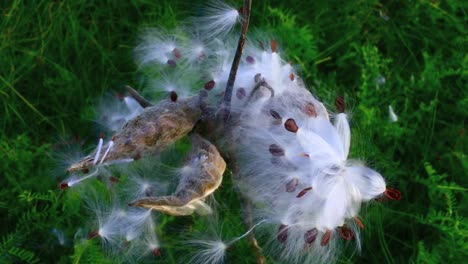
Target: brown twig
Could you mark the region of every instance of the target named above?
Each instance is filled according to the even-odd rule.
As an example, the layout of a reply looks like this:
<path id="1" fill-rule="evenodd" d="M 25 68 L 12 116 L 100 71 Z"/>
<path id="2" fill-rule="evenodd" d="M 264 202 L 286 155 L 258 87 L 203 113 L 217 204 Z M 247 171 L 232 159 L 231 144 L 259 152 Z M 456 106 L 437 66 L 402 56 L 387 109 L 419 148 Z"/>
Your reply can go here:
<path id="1" fill-rule="evenodd" d="M 236 51 L 231 68 L 228 80 L 226 87 L 223 101 L 222 105 L 223 109 L 223 115 L 224 121 L 227 121 L 230 115 L 230 108 L 233 90 L 234 84 L 236 77 L 237 72 L 244 46 L 248 29 L 251 9 L 252 0 L 244 0 L 244 5 L 242 9 L 242 25 L 241 34 L 239 38 L 238 45 Z"/>
<path id="2" fill-rule="evenodd" d="M 136 90 L 131 87 L 127 85 L 125 87 L 128 93 L 144 108 L 148 107 L 153 106 L 153 104 L 141 96 Z"/>

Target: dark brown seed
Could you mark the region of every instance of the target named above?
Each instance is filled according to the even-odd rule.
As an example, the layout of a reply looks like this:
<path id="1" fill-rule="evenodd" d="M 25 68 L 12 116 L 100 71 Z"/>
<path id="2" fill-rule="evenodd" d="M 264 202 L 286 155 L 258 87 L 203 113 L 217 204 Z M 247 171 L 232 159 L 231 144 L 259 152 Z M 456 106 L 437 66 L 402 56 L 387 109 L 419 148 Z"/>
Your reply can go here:
<path id="1" fill-rule="evenodd" d="M 277 50 L 277 44 L 276 40 L 272 39 L 274 40 L 271 40 L 271 50 L 272 52 L 276 52 Z"/>
<path id="2" fill-rule="evenodd" d="M 350 228 L 349 228 L 345 225 L 344 225 L 340 227 L 339 230 L 340 237 L 344 239 L 345 240 L 350 240 L 354 238 L 354 234 Z"/>
<path id="3" fill-rule="evenodd" d="M 327 229 L 321 240 L 320 246 L 324 246 L 328 245 L 329 242 L 331 237 L 331 230 L 329 230 Z"/>
<path id="4" fill-rule="evenodd" d="M 312 187 L 308 187 L 304 189 L 300 192 L 299 193 L 299 194 L 295 197 L 300 198 L 305 195 L 308 191 L 312 190 Z"/>
<path id="5" fill-rule="evenodd" d="M 213 89 L 215 85 L 216 84 L 214 80 L 210 80 L 212 81 L 207 81 L 209 82 L 205 83 L 204 88 L 209 91 Z"/>
<path id="6" fill-rule="evenodd" d="M 170 59 L 170 60 L 167 61 L 167 64 L 172 67 L 176 67 L 177 64 L 175 60 Z"/>
<path id="7" fill-rule="evenodd" d="M 286 129 L 287 130 L 291 132 L 296 133 L 298 130 L 299 129 L 294 119 L 290 118 L 287 120 L 286 121 L 284 125 Z"/>
<path id="8" fill-rule="evenodd" d="M 90 240 L 94 238 L 99 236 L 99 231 L 93 231 L 89 233 L 87 237 L 88 240 Z"/>
<path id="9" fill-rule="evenodd" d="M 304 113 L 310 117 L 315 117 L 313 118 L 317 117 L 317 114 L 314 104 L 309 102 L 310 103 L 307 103 L 303 110 Z"/>
<path id="10" fill-rule="evenodd" d="M 149 187 L 145 188 L 145 195 L 148 197 L 152 197 L 153 195 L 153 189 L 152 187 Z"/>
<path id="11" fill-rule="evenodd" d="M 109 178 L 110 182 L 114 183 L 118 183 L 119 182 L 119 178 L 118 178 L 114 176 L 110 176 Z"/>
<path id="12" fill-rule="evenodd" d="M 180 59 L 182 56 L 180 51 L 176 48 L 174 48 L 172 52 L 173 54 L 176 59 Z"/>
<path id="13" fill-rule="evenodd" d="M 245 89 L 241 87 L 242 88 L 238 88 L 236 92 L 236 97 L 240 100 L 244 98 L 245 98 L 246 94 L 246 93 Z"/>
<path id="14" fill-rule="evenodd" d="M 354 216 L 354 219 L 357 225 L 362 229 L 364 228 L 364 225 L 360 218 L 356 216 L 355 218 Z"/>
<path id="15" fill-rule="evenodd" d="M 138 152 L 133 159 L 136 161 L 137 160 L 141 159 L 141 156 Z"/>
<path id="16" fill-rule="evenodd" d="M 282 243 L 286 242 L 287 238 L 288 238 L 288 234 L 287 230 L 288 226 L 283 224 L 281 224 L 279 228 L 277 238 L 280 243 Z"/>
<path id="17" fill-rule="evenodd" d="M 308 230 L 304 235 L 304 239 L 307 244 L 312 244 L 316 239 L 318 234 L 318 230 L 315 228 Z"/>
<path id="18" fill-rule="evenodd" d="M 246 59 L 247 62 L 251 64 L 254 64 L 255 63 L 255 59 L 251 56 L 247 56 Z"/>
<path id="19" fill-rule="evenodd" d="M 294 81 L 295 77 L 294 73 L 290 73 L 289 77 L 291 81 Z"/>
<path id="20" fill-rule="evenodd" d="M 161 256 L 161 252 L 160 248 L 154 248 L 151 252 L 154 257 L 159 257 Z"/>
<path id="21" fill-rule="evenodd" d="M 286 185 L 286 192 L 295 192 L 296 188 L 298 184 L 298 180 L 297 178 L 293 178 L 293 179 L 289 181 Z"/>
<path id="22" fill-rule="evenodd" d="M 175 91 L 171 91 L 170 94 L 170 98 L 172 102 L 176 102 L 178 98 L 178 96 L 176 92 Z"/>
<path id="23" fill-rule="evenodd" d="M 86 174 L 89 173 L 89 169 L 87 168 L 85 168 L 81 171 Z"/>
<path id="24" fill-rule="evenodd" d="M 387 188 L 384 193 L 386 197 L 392 200 L 400 200 L 401 198 L 401 194 L 399 190 L 392 188 Z"/>
<path id="25" fill-rule="evenodd" d="M 284 156 L 285 154 L 284 150 L 279 146 L 275 144 L 271 144 L 269 147 L 269 152 L 274 156 Z"/>
<path id="26" fill-rule="evenodd" d="M 343 97 L 341 96 L 337 96 L 335 100 L 335 106 L 338 112 L 340 113 L 344 113 L 345 111 L 345 101 Z"/>
<path id="27" fill-rule="evenodd" d="M 59 186 L 61 190 L 67 189 L 69 187 L 68 183 L 65 182 L 61 182 Z"/>

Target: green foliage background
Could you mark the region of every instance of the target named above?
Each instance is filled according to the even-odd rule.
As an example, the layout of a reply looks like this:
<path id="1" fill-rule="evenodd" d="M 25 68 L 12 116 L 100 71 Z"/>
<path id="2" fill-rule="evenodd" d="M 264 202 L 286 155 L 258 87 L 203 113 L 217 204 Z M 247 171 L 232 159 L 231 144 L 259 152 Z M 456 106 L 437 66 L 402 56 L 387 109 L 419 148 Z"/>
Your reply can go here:
<path id="1" fill-rule="evenodd" d="M 344 95 L 352 108 L 353 139 L 351 156 L 362 158 L 384 175 L 391 185 L 401 190 L 403 196 L 400 202 L 374 203 L 365 209 L 362 254 L 344 254 L 339 263 L 461 263 L 468 258 L 467 142 L 466 129 L 468 102 L 467 69 L 467 1 L 378 1 L 374 0 L 342 1 L 267 0 L 253 2 L 252 28 L 258 28 L 277 39 L 288 59 L 302 68 L 301 75 L 320 99 L 332 107 L 335 95 Z M 63 138 L 70 140 L 77 137 L 86 140 L 86 146 L 92 146 L 98 134 L 92 121 L 92 109 L 105 92 L 122 91 L 124 84 L 139 84 L 131 50 L 137 45 L 139 31 L 147 26 L 174 27 L 196 10 L 194 2 L 145 0 L 115 1 L 33 1 L 7 0 L 0 3 L 0 263 L 112 263 L 118 260 L 104 253 L 98 241 L 83 243 L 72 240 L 77 229 L 88 224 L 89 220 L 79 193 L 62 192 L 56 187 L 65 174 L 54 172 L 57 166 L 54 155 Z M 158 230 L 164 246 L 160 263 L 184 263 L 178 258 L 190 249 L 172 242 L 184 239 L 182 230 L 202 231 L 206 225 L 199 217 L 179 218 L 160 216 Z M 231 191 L 228 179 L 216 196 L 226 209 L 219 213 L 224 235 L 229 238 L 243 233 L 237 195 Z M 228 253 L 229 263 L 253 263 L 254 257 L 245 240 Z M 396 123 L 389 123 L 388 105 L 392 105 L 399 117 Z M 53 228 L 61 230 L 68 240 L 63 246 L 52 232 Z"/>

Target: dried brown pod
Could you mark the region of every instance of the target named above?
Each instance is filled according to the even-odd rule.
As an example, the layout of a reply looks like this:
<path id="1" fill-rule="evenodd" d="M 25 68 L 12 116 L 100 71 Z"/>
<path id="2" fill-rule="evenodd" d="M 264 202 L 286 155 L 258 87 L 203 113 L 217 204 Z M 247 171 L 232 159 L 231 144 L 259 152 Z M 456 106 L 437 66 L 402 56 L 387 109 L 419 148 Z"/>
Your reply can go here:
<path id="1" fill-rule="evenodd" d="M 197 134 L 191 134 L 192 148 L 189 161 L 191 169 L 188 173 L 182 173 L 180 181 L 174 195 L 167 196 L 143 198 L 135 201 L 129 204 L 131 206 L 137 206 L 149 208 L 172 215 L 189 215 L 195 212 L 202 214 L 207 214 L 211 212 L 209 206 L 204 203 L 203 199 L 212 193 L 218 188 L 222 181 L 224 171 L 226 167 L 225 162 L 214 145 Z"/>
<path id="2" fill-rule="evenodd" d="M 96 150 L 81 161 L 70 166 L 68 172 L 80 171 L 91 168 L 95 164 L 115 162 L 122 160 L 135 159 L 135 157 L 143 157 L 160 153 L 166 147 L 189 133 L 199 119 L 201 114 L 198 96 L 185 100 L 179 100 L 175 103 L 170 100 L 163 100 L 157 105 L 145 108 L 142 113 L 124 125 L 124 127 L 113 136 L 113 146 L 109 147 L 109 142 L 101 148 L 104 150 L 111 149 L 105 157 L 103 152 L 99 154 L 95 163 Z"/>

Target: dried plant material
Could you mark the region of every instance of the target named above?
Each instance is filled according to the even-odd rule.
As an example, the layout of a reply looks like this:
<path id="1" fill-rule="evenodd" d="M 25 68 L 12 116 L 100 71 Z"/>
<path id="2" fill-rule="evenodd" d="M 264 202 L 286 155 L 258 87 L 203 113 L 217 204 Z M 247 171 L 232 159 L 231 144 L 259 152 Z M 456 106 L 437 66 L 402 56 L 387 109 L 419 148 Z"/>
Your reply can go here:
<path id="1" fill-rule="evenodd" d="M 186 135 L 191 131 L 198 120 L 201 114 L 198 97 L 194 97 L 187 100 L 181 100 L 174 102 L 167 100 L 161 101 L 158 105 L 145 108 L 143 112 L 135 118 L 131 120 L 118 132 L 113 136 L 111 141 L 101 148 L 109 151 L 102 154 L 99 148 L 81 161 L 70 166 L 67 172 L 81 171 L 100 164 L 116 162 L 120 160 L 135 159 L 159 153 L 166 147 Z"/>
<path id="2" fill-rule="evenodd" d="M 200 214 L 207 214 L 211 212 L 209 206 L 204 203 L 203 199 L 215 191 L 221 183 L 226 164 L 214 145 L 202 138 L 197 134 L 191 135 L 192 143 L 192 148 L 187 166 L 187 170 L 182 172 L 179 184 L 174 194 L 169 196 L 142 198 L 129 204 L 131 206 L 137 206 L 144 207 L 163 212 L 172 215 L 188 215 L 193 213 L 194 211 Z"/>

